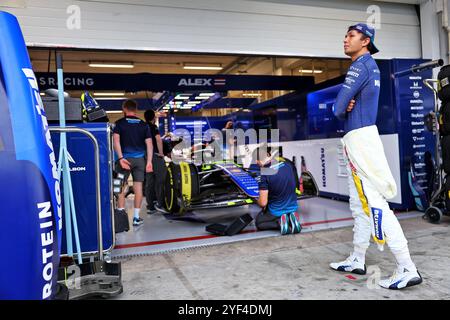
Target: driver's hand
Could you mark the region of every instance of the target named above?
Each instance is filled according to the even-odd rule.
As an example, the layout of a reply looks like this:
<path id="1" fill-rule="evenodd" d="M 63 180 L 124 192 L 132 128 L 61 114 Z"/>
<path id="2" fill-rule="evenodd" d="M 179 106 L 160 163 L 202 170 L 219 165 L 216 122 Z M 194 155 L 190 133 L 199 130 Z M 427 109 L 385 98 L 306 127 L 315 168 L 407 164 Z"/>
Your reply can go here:
<path id="1" fill-rule="evenodd" d="M 346 110 L 347 112 L 351 112 L 354 107 L 355 103 L 355 101 L 353 98 L 349 103 Z"/>

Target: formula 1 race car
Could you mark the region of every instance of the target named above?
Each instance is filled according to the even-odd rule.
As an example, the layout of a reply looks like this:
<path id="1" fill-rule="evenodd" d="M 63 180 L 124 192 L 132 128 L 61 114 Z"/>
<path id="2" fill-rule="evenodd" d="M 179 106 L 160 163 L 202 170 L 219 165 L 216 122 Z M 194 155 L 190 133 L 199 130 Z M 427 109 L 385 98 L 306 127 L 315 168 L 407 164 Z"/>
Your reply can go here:
<path id="1" fill-rule="evenodd" d="M 258 182 L 260 175 L 258 170 L 253 170 L 245 169 L 231 161 L 220 161 L 214 163 L 198 165 L 188 162 L 179 162 L 179 165 L 172 162 L 169 164 L 165 184 L 165 199 L 166 209 L 170 212 L 176 214 L 181 215 L 190 210 L 208 208 L 218 208 L 238 206 L 252 204 L 259 197 Z M 296 176 L 298 200 L 318 196 L 318 189 L 316 183 L 310 172 L 306 171 L 301 173 L 300 180 L 296 170 L 293 171 Z M 291 161 L 284 158 L 278 157 L 278 162 Z"/>

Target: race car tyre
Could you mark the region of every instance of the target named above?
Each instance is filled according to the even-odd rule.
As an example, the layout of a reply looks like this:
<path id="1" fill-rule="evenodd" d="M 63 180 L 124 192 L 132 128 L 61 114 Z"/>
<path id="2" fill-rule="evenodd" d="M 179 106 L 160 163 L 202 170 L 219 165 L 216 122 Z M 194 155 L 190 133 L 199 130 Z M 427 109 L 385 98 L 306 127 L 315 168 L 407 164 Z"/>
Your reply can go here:
<path id="1" fill-rule="evenodd" d="M 180 169 L 178 165 L 172 163 L 168 166 L 167 170 L 164 189 L 164 194 L 166 210 L 172 213 L 176 213 L 180 211 L 180 207 L 178 203 L 178 195 L 179 191 L 178 191 L 176 182 L 176 178 L 179 174 Z"/>
<path id="2" fill-rule="evenodd" d="M 199 195 L 199 180 L 197 168 L 194 164 L 190 164 L 182 161 L 180 164 L 171 163 L 168 168 L 165 183 L 165 202 L 166 208 L 169 212 L 181 215 L 185 212 L 189 210 L 191 199 Z"/>

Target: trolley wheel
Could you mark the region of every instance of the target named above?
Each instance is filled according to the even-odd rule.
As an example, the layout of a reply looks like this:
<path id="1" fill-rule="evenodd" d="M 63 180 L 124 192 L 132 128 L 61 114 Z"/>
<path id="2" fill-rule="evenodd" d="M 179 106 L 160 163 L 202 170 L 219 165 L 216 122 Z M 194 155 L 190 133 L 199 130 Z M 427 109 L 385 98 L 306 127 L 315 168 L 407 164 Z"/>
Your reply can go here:
<path id="1" fill-rule="evenodd" d="M 443 215 L 442 211 L 440 208 L 433 206 L 431 206 L 427 208 L 425 212 L 425 215 L 431 223 L 438 223 L 441 219 Z"/>

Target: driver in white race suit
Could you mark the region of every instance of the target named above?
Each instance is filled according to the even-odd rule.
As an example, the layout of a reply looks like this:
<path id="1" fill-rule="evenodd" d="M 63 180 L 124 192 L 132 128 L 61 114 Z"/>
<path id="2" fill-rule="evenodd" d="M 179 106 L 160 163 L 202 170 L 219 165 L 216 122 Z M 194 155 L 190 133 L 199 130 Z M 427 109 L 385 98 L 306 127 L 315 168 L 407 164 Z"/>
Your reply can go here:
<path id="1" fill-rule="evenodd" d="M 334 114 L 340 119 L 345 120 L 345 134 L 342 140 L 348 163 L 350 206 L 354 220 L 354 250 L 345 261 L 330 264 L 331 268 L 338 271 L 350 272 L 362 275 L 366 273 L 365 256 L 371 236 L 382 252 L 385 242 L 394 255 L 397 263 L 397 267 L 390 279 L 380 280 L 379 286 L 390 289 L 400 289 L 422 283 L 422 278 L 410 256 L 406 238 L 398 221 L 386 200 L 395 197 L 397 193 L 397 187 L 387 162 L 383 147 L 376 125 L 380 87 L 380 72 L 371 54 L 375 54 L 378 50 L 373 43 L 375 33 L 374 29 L 365 24 L 360 23 L 349 27 L 344 42 L 344 53 L 351 58 L 352 62 L 334 106 Z"/>

